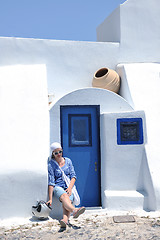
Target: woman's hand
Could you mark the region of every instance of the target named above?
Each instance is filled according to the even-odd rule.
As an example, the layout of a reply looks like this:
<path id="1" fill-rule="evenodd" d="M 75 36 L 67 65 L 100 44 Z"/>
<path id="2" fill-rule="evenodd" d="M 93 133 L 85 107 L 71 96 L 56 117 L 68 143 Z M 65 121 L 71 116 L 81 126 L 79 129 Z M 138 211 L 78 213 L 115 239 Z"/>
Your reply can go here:
<path id="1" fill-rule="evenodd" d="M 72 189 L 76 180 L 75 178 L 72 178 L 70 182 L 70 184 L 68 188 L 66 190 L 67 193 L 70 197 L 72 193 Z"/>
<path id="2" fill-rule="evenodd" d="M 52 204 L 52 200 L 49 200 L 46 204 L 49 206 L 53 205 Z"/>
<path id="3" fill-rule="evenodd" d="M 65 190 L 70 197 L 72 193 L 72 188 L 70 187 L 69 187 Z"/>
<path id="4" fill-rule="evenodd" d="M 49 202 L 48 200 L 47 205 L 51 206 L 52 204 L 52 199 L 53 191 L 53 187 L 54 186 L 50 185 L 48 187 L 49 198 Z"/>

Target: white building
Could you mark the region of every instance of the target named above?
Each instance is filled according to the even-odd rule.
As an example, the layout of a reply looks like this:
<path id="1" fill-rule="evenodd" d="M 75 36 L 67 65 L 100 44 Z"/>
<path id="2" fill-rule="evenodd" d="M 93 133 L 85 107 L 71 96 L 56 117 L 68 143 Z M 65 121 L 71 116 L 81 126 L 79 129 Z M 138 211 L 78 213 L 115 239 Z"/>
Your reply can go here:
<path id="1" fill-rule="evenodd" d="M 159 13 L 160 7 L 158 0 L 128 0 L 117 8 L 97 29 L 97 36 L 98 42 L 83 42 L 10 38 L 0 38 L 1 55 L 0 60 L 0 96 L 1 116 L 0 120 L 1 132 L 0 190 L 1 194 L 0 205 L 1 219 L 16 216 L 31 216 L 31 206 L 35 204 L 37 200 L 47 200 L 47 160 L 49 153 L 49 146 L 52 141 L 61 141 L 65 154 L 72 159 L 78 176 L 77 185 L 81 196 L 82 204 L 89 207 L 100 206 L 107 209 L 122 210 L 142 209 L 147 210 L 160 210 L 160 184 L 158 179 L 160 166 L 159 139 L 159 127 L 160 113 L 159 109 L 160 65 L 159 45 L 160 21 Z M 95 72 L 103 66 L 117 71 L 121 78 L 121 86 L 119 94 L 106 90 L 92 87 L 92 79 Z M 48 111 L 48 94 L 52 94 L 53 98 Z M 126 130 L 129 135 L 125 138 Z"/>

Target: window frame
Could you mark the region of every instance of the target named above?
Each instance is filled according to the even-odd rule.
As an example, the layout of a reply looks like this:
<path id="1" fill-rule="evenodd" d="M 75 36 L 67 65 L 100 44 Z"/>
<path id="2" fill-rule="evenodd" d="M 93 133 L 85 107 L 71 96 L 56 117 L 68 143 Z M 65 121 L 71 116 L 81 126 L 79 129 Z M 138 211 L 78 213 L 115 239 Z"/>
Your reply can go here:
<path id="1" fill-rule="evenodd" d="M 72 114 L 68 114 L 68 138 L 69 146 L 72 147 L 85 147 L 92 146 L 92 135 L 91 120 L 91 114 L 78 114 L 70 113 Z M 77 141 L 77 143 L 74 143 L 72 140 L 72 135 L 73 131 L 72 122 L 73 118 L 75 118 L 76 117 L 81 117 L 81 118 L 83 117 L 88 118 L 88 142 L 84 141 L 85 142 L 81 141 L 80 141 L 79 145 Z"/>
<path id="2" fill-rule="evenodd" d="M 128 145 L 139 144 L 143 144 L 144 140 L 143 139 L 143 123 L 142 118 L 120 118 L 118 119 L 117 120 L 117 144 L 120 145 Z M 137 129 L 138 133 L 137 131 L 138 138 L 137 140 L 133 140 L 129 139 L 124 141 L 123 139 L 122 141 L 122 125 L 127 125 L 125 126 L 129 125 L 128 126 L 134 123 L 135 123 L 136 123 L 138 128 Z"/>

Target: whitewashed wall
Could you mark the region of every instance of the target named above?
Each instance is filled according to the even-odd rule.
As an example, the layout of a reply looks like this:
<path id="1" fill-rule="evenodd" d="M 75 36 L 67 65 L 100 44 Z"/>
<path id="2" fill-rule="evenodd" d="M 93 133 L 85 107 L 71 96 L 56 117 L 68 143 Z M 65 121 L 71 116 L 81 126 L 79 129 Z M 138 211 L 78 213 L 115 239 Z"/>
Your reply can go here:
<path id="1" fill-rule="evenodd" d="M 94 42 L 84 42 L 49 40 L 29 39 L 7 38 L 0 38 L 0 43 L 1 55 L 4 58 L 0 58 L 0 66 L 8 65 L 23 64 L 46 64 L 46 69 L 48 88 L 48 93 L 54 93 L 54 102 L 66 94 L 77 89 L 92 86 L 92 79 L 95 73 L 99 68 L 104 67 L 109 67 L 114 69 L 118 63 L 119 49 L 119 44 L 116 43 L 102 44 Z"/>
<path id="2" fill-rule="evenodd" d="M 160 37 L 159 39 L 160 31 L 160 15 L 159 17 L 160 7 L 159 0 L 127 0 L 121 5 L 101 24 L 97 28 L 97 40 L 103 42 L 108 42 L 106 41 L 114 42 L 116 41 L 120 43 L 120 50 L 119 63 L 122 62 L 160 62 L 160 56 L 158 51 L 160 44 Z"/>
<path id="3" fill-rule="evenodd" d="M 156 208 L 160 210 L 160 185 L 159 181 L 160 163 L 160 153 L 159 142 L 160 130 L 159 126 L 160 118 L 160 107 L 159 109 L 160 103 L 159 93 L 160 85 L 160 64 L 152 63 L 137 63 L 133 64 L 120 64 L 116 67 L 118 72 L 121 77 L 122 83 L 121 90 L 121 94 L 130 104 L 136 110 L 144 109 L 146 116 L 147 131 L 148 139 L 148 143 L 146 146 L 146 153 L 148 161 L 149 168 L 150 170 L 156 197 Z"/>
<path id="4" fill-rule="evenodd" d="M 31 206 L 36 204 L 36 200 L 47 199 L 47 160 L 49 152 L 49 121 L 46 76 L 46 69 L 44 65 L 17 65 L 13 66 L 8 66 L 0 67 L 0 107 L 1 111 L 0 124 L 0 219 L 11 217 L 27 217 L 31 216 Z"/>
<path id="5" fill-rule="evenodd" d="M 119 6 L 101 23 L 97 28 L 97 41 L 100 42 L 115 42 L 120 43 L 121 37 L 121 31 L 120 12 L 121 6 Z"/>
<path id="6" fill-rule="evenodd" d="M 145 170 L 148 169 L 148 164 L 145 157 L 145 145 L 147 140 L 146 131 L 146 124 L 145 115 L 143 111 L 126 111 L 128 112 L 106 113 L 101 114 L 101 131 L 102 169 L 102 206 L 105 208 L 115 210 L 133 210 L 140 209 L 151 210 L 155 210 L 156 206 L 155 195 L 151 178 L 150 172 Z M 117 142 L 117 118 L 142 118 L 143 134 L 143 144 L 134 144 L 118 145 Z M 143 173 L 143 168 L 146 172 L 146 179 Z M 147 182 L 147 188 L 145 182 L 147 177 L 148 181 Z M 150 201 L 150 200 L 152 200 L 152 205 Z"/>
<path id="7" fill-rule="evenodd" d="M 107 67 L 115 69 L 118 64 L 122 62 L 128 63 L 139 62 L 160 62 L 159 48 L 160 44 L 160 19 L 159 15 L 160 9 L 159 0 L 128 0 L 113 13 L 114 16 L 114 23 L 111 15 L 109 21 L 113 24 L 111 29 L 116 29 L 116 35 L 112 30 L 108 40 L 114 42 L 83 42 L 29 39 L 11 38 L 0 37 L 0 49 L 1 53 L 0 62 L 0 70 L 1 82 L 0 95 L 1 99 L 0 103 L 3 114 L 1 118 L 1 150 L 0 171 L 2 199 L 1 205 L 7 204 L 8 212 L 1 211 L 2 217 L 13 216 L 19 214 L 24 215 L 29 214 L 29 207 L 39 194 L 44 199 L 46 195 L 47 173 L 46 158 L 48 154 L 49 141 L 47 101 L 46 92 L 54 94 L 54 100 L 53 105 L 65 95 L 73 91 L 73 97 L 76 89 L 91 87 L 92 79 L 95 71 L 102 67 Z M 153 69 L 149 74 L 145 67 L 146 74 L 142 70 L 140 75 L 133 74 L 136 69 L 134 67 L 129 70 L 130 74 L 121 73 L 122 81 L 126 79 L 126 86 L 121 88 L 121 94 L 127 100 L 126 104 L 130 109 L 132 105 L 138 109 L 145 110 L 147 121 L 148 142 L 147 149 L 147 157 L 149 161 L 149 168 L 143 172 L 145 181 L 140 181 L 148 187 L 148 176 L 147 171 L 152 171 L 153 184 L 156 192 L 157 209 L 160 209 L 160 185 L 158 181 L 159 160 L 158 139 L 159 133 L 156 127 L 160 119 L 159 107 L 159 88 L 155 86 L 153 95 L 152 88 L 154 84 L 146 84 L 146 76 L 148 80 L 154 79 L 156 70 L 156 84 L 159 86 L 158 70 Z M 8 207 L 8 203 L 11 199 L 20 210 L 17 214 L 17 208 Z M 27 188 L 25 184 L 22 184 L 24 177 L 28 181 L 27 186 L 34 185 L 34 189 Z M 55 121 L 59 121 L 59 115 L 52 112 L 52 117 L 55 114 L 55 119 L 51 119 L 51 124 Z M 5 179 L 8 198 L 5 191 L 2 183 Z M 114 112 L 113 105 L 110 105 L 110 111 Z M 17 200 L 19 196 L 22 200 L 20 204 Z M 155 100 L 153 105 L 151 100 L 154 96 Z M 103 31 L 106 32 L 105 25 L 103 25 Z M 138 80 L 138 88 L 134 87 Z M 70 104 L 76 100 L 71 98 Z M 86 99 L 89 104 L 88 96 L 86 93 Z M 52 124 L 51 132 L 55 130 Z M 116 19 L 120 19 L 119 23 L 115 22 Z M 39 174 L 35 181 L 35 174 Z M 154 117 L 157 121 L 152 121 Z M 25 151 L 27 146 L 29 150 Z M 11 187 L 15 186 L 12 191 Z M 60 135 L 56 135 L 58 139 Z M 28 202 L 24 200 L 28 198 Z M 20 187 L 25 186 L 25 189 Z"/>

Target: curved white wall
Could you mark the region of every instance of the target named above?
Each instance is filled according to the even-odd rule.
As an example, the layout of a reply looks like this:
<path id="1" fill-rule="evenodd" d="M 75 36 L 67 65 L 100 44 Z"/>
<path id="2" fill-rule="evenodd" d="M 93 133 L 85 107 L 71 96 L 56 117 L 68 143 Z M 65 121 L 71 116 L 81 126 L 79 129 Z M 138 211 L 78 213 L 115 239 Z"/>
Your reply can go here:
<path id="1" fill-rule="evenodd" d="M 105 112 L 119 112 L 128 111 L 132 110 L 132 108 L 123 98 L 116 94 L 110 91 L 102 89 L 94 88 L 87 88 L 83 89 L 80 89 L 72 92 L 68 94 L 63 97 L 54 105 L 52 107 L 50 110 L 50 127 L 51 137 L 50 142 L 56 141 L 60 141 L 60 128 L 59 130 L 60 124 L 60 105 L 100 105 L 100 114 L 104 113 Z"/>

